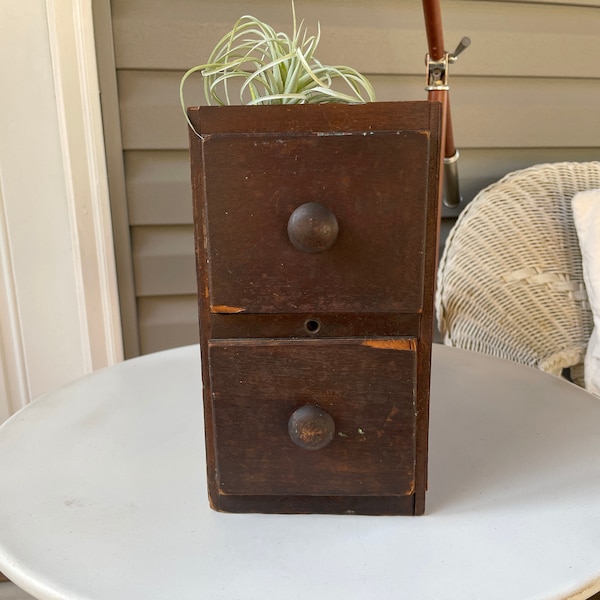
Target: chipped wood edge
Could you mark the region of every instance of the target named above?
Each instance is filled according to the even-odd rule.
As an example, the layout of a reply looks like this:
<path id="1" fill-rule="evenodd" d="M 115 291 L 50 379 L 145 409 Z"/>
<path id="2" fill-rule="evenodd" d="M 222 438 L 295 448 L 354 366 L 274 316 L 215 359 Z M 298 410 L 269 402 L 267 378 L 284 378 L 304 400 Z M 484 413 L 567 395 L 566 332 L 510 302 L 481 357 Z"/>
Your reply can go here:
<path id="1" fill-rule="evenodd" d="M 361 345 L 377 349 L 401 351 L 416 351 L 417 345 L 415 337 L 406 338 L 380 339 L 371 339 L 363 341 Z"/>

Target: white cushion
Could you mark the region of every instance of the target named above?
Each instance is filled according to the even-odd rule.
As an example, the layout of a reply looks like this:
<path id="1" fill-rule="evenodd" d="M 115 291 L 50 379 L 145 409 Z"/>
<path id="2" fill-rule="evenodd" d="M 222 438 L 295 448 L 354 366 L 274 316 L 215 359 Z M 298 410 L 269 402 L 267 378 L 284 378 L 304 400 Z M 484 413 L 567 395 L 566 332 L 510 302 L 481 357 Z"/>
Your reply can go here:
<path id="1" fill-rule="evenodd" d="M 600 396 L 600 189 L 579 192 L 575 195 L 572 201 L 574 219 L 579 240 L 582 258 L 584 279 L 593 316 L 594 326 L 587 348 L 584 365 L 585 373 L 584 377 L 586 389 L 595 394 Z"/>

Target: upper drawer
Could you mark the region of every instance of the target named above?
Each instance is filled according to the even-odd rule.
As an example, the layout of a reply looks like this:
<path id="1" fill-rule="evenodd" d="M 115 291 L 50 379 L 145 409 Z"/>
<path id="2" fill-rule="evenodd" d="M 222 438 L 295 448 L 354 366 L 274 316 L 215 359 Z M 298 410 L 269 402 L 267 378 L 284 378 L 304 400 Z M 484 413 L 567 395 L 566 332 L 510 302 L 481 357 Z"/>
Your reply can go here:
<path id="1" fill-rule="evenodd" d="M 427 254 L 436 252 L 435 234 L 438 160 L 437 141 L 433 141 L 430 113 L 421 122 L 404 128 L 400 117 L 393 129 L 388 121 L 384 129 L 328 130 L 277 132 L 207 134 L 201 146 L 202 161 L 193 163 L 193 168 L 202 170 L 202 187 L 195 186 L 196 216 L 207 239 L 206 256 L 209 273 L 209 298 L 212 312 L 407 312 L 420 312 L 423 302 L 424 269 Z M 338 230 L 329 249 L 314 252 L 296 248 L 287 229 L 293 212 L 306 203 L 317 203 L 326 209 L 328 222 L 336 221 Z M 324 224 L 310 212 L 295 223 L 318 236 Z"/>

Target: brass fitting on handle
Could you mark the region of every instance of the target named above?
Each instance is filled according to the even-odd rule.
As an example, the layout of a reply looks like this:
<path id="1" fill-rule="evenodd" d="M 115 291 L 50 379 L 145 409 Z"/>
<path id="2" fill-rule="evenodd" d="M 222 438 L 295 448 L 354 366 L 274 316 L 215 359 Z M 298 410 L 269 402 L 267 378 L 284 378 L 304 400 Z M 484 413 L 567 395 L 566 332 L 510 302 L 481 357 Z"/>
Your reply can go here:
<path id="1" fill-rule="evenodd" d="M 458 56 L 471 44 L 470 38 L 465 36 L 460 41 L 453 53 L 447 53 L 446 51 L 440 60 L 433 60 L 428 53 L 426 57 L 427 79 L 426 91 L 449 90 L 448 81 L 449 64 L 453 64 L 458 60 Z"/>

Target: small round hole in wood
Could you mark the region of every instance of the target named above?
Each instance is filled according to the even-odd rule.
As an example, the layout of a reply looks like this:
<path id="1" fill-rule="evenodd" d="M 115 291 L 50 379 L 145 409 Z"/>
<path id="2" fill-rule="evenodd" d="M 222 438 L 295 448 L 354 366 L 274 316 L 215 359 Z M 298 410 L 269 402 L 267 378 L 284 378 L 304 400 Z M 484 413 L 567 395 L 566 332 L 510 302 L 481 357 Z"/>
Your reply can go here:
<path id="1" fill-rule="evenodd" d="M 320 330 L 321 328 L 321 324 L 318 320 L 314 319 L 310 319 L 306 321 L 304 325 L 305 329 L 309 334 L 313 335 L 317 334 Z"/>

